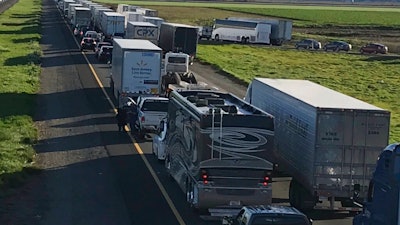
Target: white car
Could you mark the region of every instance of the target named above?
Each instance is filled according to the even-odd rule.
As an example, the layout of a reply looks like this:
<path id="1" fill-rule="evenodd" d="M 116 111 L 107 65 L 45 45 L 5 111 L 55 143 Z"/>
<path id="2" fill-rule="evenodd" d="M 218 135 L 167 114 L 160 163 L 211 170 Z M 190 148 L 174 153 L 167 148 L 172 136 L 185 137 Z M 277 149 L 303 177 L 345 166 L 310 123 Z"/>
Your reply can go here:
<path id="1" fill-rule="evenodd" d="M 144 136 L 146 133 L 151 132 L 153 133 L 157 131 L 159 125 L 161 120 L 167 116 L 169 100 L 168 98 L 155 96 L 139 96 L 137 100 L 138 108 L 138 124 L 139 132 L 140 136 Z"/>
<path id="2" fill-rule="evenodd" d="M 156 135 L 153 136 L 152 147 L 153 154 L 157 157 L 158 160 L 165 160 L 166 154 L 165 155 L 166 149 L 166 143 L 167 123 L 167 119 L 165 118 L 163 119 L 162 119 L 158 128 Z"/>

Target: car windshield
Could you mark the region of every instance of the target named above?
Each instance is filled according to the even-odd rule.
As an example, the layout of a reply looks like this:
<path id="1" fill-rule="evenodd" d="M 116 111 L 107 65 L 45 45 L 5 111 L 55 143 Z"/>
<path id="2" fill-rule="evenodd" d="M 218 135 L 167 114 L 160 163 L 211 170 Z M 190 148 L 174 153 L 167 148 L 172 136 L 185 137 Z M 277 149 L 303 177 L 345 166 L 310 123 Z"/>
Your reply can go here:
<path id="1" fill-rule="evenodd" d="M 288 216 L 259 216 L 255 217 L 251 225 L 309 225 L 307 221 L 302 217 L 298 216 L 292 216 L 286 215 Z"/>
<path id="2" fill-rule="evenodd" d="M 144 102 L 142 107 L 142 111 L 152 111 L 167 112 L 168 110 L 168 100 L 148 100 Z"/>

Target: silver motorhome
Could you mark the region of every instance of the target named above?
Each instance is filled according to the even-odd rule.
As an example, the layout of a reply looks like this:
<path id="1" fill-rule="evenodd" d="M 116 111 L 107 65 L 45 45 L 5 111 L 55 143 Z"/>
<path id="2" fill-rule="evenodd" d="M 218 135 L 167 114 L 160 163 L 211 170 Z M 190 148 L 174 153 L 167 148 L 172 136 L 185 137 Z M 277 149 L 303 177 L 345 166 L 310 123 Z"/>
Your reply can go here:
<path id="1" fill-rule="evenodd" d="M 212 209 L 222 206 L 238 207 L 242 205 L 261 204 L 270 204 L 272 199 L 271 173 L 274 165 L 266 159 L 272 151 L 274 138 L 274 120 L 272 116 L 248 104 L 234 95 L 215 91 L 199 90 L 174 91 L 170 93 L 168 114 L 167 143 L 165 163 L 167 171 L 177 182 L 185 194 L 187 202 L 193 207 L 201 210 Z"/>
<path id="2" fill-rule="evenodd" d="M 389 137 L 390 112 L 354 98 L 306 80 L 255 78 L 249 86 L 245 99 L 250 103 L 272 114 L 275 118 L 275 140 L 276 146 L 275 159 L 270 160 L 278 163 L 278 168 L 292 176 L 289 191 L 289 197 L 291 205 L 300 209 L 323 209 L 357 211 L 361 210 L 354 201 L 361 200 L 367 196 L 369 182 L 376 165 L 377 158 L 383 148 L 387 145 Z"/>

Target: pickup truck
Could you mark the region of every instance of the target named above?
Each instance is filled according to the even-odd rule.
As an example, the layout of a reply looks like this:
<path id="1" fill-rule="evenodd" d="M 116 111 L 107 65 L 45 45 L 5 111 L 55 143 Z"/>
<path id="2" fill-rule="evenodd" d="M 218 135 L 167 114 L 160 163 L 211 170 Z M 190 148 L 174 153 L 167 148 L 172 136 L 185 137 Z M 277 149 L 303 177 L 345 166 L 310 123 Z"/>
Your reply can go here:
<path id="1" fill-rule="evenodd" d="M 164 97 L 152 96 L 139 96 L 137 100 L 138 108 L 138 131 L 140 137 L 144 137 L 146 133 L 158 131 L 157 130 L 161 120 L 167 116 L 168 107 L 169 99 Z"/>

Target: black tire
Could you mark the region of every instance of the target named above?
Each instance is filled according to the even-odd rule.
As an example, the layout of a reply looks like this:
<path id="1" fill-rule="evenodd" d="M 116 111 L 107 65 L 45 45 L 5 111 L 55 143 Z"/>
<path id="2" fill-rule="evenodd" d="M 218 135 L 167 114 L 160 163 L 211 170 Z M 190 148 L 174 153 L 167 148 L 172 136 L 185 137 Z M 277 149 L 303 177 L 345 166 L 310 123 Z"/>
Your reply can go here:
<path id="1" fill-rule="evenodd" d="M 292 206 L 304 212 L 312 210 L 316 204 L 315 197 L 308 192 L 300 183 L 293 179 L 292 180 L 289 189 L 289 201 L 291 205 Z"/>
<path id="2" fill-rule="evenodd" d="M 215 41 L 220 41 L 220 39 L 218 34 L 216 34 L 214 38 Z"/>

